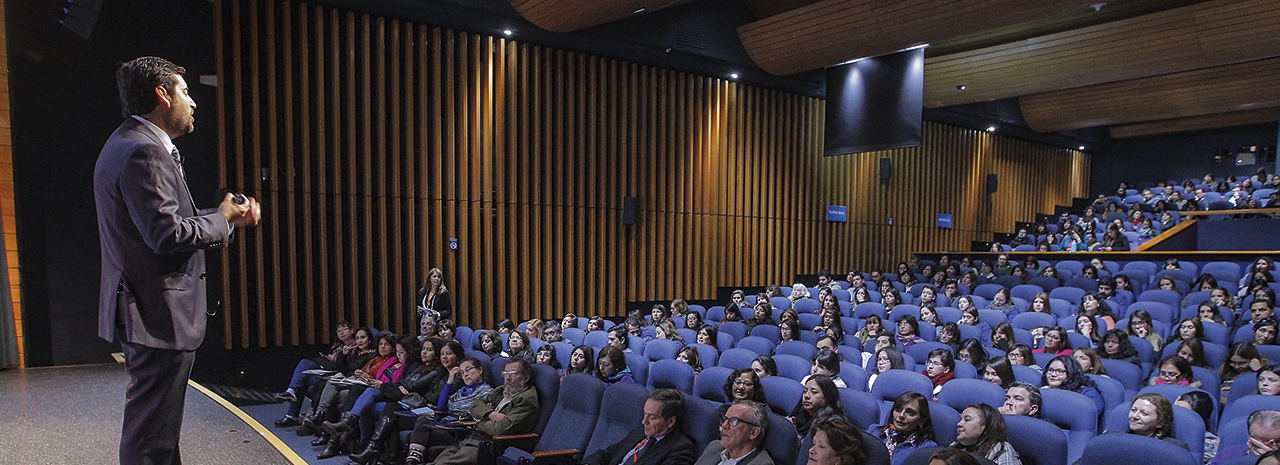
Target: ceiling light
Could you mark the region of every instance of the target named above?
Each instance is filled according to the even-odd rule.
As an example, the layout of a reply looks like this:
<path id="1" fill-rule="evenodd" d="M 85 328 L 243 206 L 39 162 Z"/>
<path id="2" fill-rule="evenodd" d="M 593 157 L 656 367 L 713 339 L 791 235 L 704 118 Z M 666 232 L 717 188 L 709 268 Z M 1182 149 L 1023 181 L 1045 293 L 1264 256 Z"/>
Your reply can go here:
<path id="1" fill-rule="evenodd" d="M 1082 151 L 1086 149 L 1087 148 L 1083 145 L 1082 145 L 1078 147 L 1078 150 L 1082 150 Z"/>
<path id="2" fill-rule="evenodd" d="M 966 86 L 962 84 L 963 85 L 958 85 L 957 84 L 956 89 L 960 91 L 966 90 Z"/>
<path id="3" fill-rule="evenodd" d="M 996 127 L 994 126 L 990 126 L 985 130 L 988 132 L 994 132 L 996 131 Z"/>
<path id="4" fill-rule="evenodd" d="M 633 11 L 633 14 L 638 14 L 643 12 L 647 9 L 644 7 L 640 7 Z"/>
<path id="5" fill-rule="evenodd" d="M 737 73 L 732 73 L 731 75 L 730 73 L 730 78 L 735 80 L 739 78 L 739 74 Z"/>
<path id="6" fill-rule="evenodd" d="M 513 35 L 513 31 L 510 29 L 505 29 L 501 32 L 506 36 L 510 36 Z"/>

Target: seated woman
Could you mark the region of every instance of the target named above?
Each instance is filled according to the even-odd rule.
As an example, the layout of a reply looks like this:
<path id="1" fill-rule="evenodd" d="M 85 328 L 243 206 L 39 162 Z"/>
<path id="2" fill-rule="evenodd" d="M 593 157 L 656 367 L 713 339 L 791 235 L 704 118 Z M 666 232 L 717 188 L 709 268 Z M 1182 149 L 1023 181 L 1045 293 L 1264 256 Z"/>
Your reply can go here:
<path id="1" fill-rule="evenodd" d="M 1179 343 L 1176 349 L 1176 355 L 1185 359 L 1192 366 L 1198 366 L 1204 368 L 1209 368 L 1205 359 L 1203 344 L 1198 339 L 1188 339 Z"/>
<path id="2" fill-rule="evenodd" d="M 670 315 L 671 320 L 675 321 L 678 319 L 683 319 L 690 311 L 687 301 L 684 299 L 674 299 L 670 305 Z"/>
<path id="3" fill-rule="evenodd" d="M 866 286 L 857 286 L 850 292 L 852 305 L 856 307 L 859 304 L 872 301 L 870 292 Z"/>
<path id="4" fill-rule="evenodd" d="M 620 382 L 625 383 L 635 383 L 631 371 L 626 362 L 623 350 L 613 346 L 606 346 L 600 349 L 599 357 L 596 362 L 596 376 L 603 382 L 606 387 Z"/>
<path id="5" fill-rule="evenodd" d="M 727 402 L 717 409 L 722 417 L 732 403 L 743 400 L 748 400 L 765 403 L 765 393 L 757 375 L 749 367 L 743 367 L 734 370 L 726 379 L 723 389 Z"/>
<path id="6" fill-rule="evenodd" d="M 948 322 L 941 325 L 937 330 L 938 342 L 949 345 L 954 352 L 959 352 L 961 343 L 959 326 L 956 323 Z M 979 346 L 981 343 L 979 340 Z"/>
<path id="7" fill-rule="evenodd" d="M 327 352 L 315 358 L 300 360 L 295 367 L 287 389 L 276 395 L 274 399 L 288 403 L 286 415 L 275 423 L 275 427 L 280 428 L 300 425 L 299 415 L 301 411 L 302 401 L 310 392 L 312 386 L 321 386 L 327 379 L 322 376 L 305 374 L 310 370 L 325 370 L 342 372 L 345 377 L 375 355 L 375 351 L 369 348 L 369 337 L 368 330 L 353 331 L 349 322 L 345 321 L 338 322 L 336 332 L 337 340 L 332 344 Z"/>
<path id="8" fill-rule="evenodd" d="M 1042 372 L 1043 368 L 1036 364 L 1032 349 L 1028 346 L 1024 344 L 1014 344 L 1007 353 L 1006 357 L 1009 359 L 1012 364 L 1026 366 L 1036 370 L 1038 372 Z"/>
<path id="9" fill-rule="evenodd" d="M 875 353 L 876 361 L 869 375 L 867 391 L 870 391 L 878 376 L 880 374 L 891 369 L 904 369 L 905 364 L 902 352 L 895 346 L 890 345 L 879 349 Z"/>
<path id="10" fill-rule="evenodd" d="M 462 418 L 476 400 L 481 399 L 492 393 L 493 388 L 483 381 L 483 364 L 476 358 L 466 358 L 455 368 L 450 370 L 448 378 L 434 406 L 436 411 Z M 438 415 L 421 415 L 416 418 L 414 429 L 410 437 L 409 451 L 405 464 L 420 464 L 425 462 L 427 446 L 432 443 L 431 437 L 433 432 L 437 434 L 445 434 L 429 427 L 438 422 Z"/>
<path id="11" fill-rule="evenodd" d="M 450 340 L 455 340 L 456 332 L 456 324 L 453 320 L 447 319 L 438 321 L 436 329 L 436 334 L 439 338 L 447 341 Z"/>
<path id="12" fill-rule="evenodd" d="M 1191 340 L 1204 341 L 1204 335 L 1203 322 L 1196 316 L 1191 316 L 1181 320 L 1178 324 L 1177 329 L 1174 333 L 1165 343 L 1166 345 L 1187 340 Z"/>
<path id="13" fill-rule="evenodd" d="M 955 378 L 954 367 L 955 367 L 954 360 L 950 351 L 946 349 L 939 348 L 934 350 L 929 353 L 925 369 L 921 371 L 925 376 L 929 378 L 933 385 L 933 394 L 936 396 L 942 389 L 945 384 Z"/>
<path id="14" fill-rule="evenodd" d="M 724 308 L 724 316 L 720 322 L 720 324 L 727 322 L 741 322 L 742 319 L 739 307 L 733 306 L 729 306 Z"/>
<path id="15" fill-rule="evenodd" d="M 805 384 L 814 376 L 820 375 L 831 377 L 837 387 L 844 388 L 848 387 L 843 380 L 838 377 L 840 370 L 840 358 L 838 352 L 827 350 L 820 350 L 814 356 L 811 362 L 811 374 L 806 376 L 801 380 L 801 384 Z"/>
<path id="16" fill-rule="evenodd" d="M 665 321 L 654 325 L 655 339 L 671 340 L 678 342 L 683 346 L 686 342 L 680 337 L 674 325 L 670 322 Z"/>
<path id="17" fill-rule="evenodd" d="M 949 447 L 965 451 L 976 456 L 985 458 L 994 462 L 998 465 L 1018 465 L 1022 463 L 1012 445 L 1008 442 L 1006 428 L 1003 417 L 997 409 L 989 405 L 979 403 L 971 405 L 963 410 L 960 421 L 957 425 L 957 438 Z"/>
<path id="18" fill-rule="evenodd" d="M 841 325 L 840 317 L 838 312 L 829 312 L 821 314 L 821 324 L 813 328 L 813 332 L 820 334 L 826 334 L 833 328 L 840 328 L 839 333 L 843 336 L 843 332 Z"/>
<path id="19" fill-rule="evenodd" d="M 660 303 L 652 306 L 651 309 L 648 322 L 652 325 L 656 325 L 663 322 L 670 322 L 670 314 L 666 307 Z"/>
<path id="20" fill-rule="evenodd" d="M 478 338 L 479 342 L 480 350 L 492 358 L 502 353 L 502 346 L 501 339 L 498 333 L 490 330 L 482 330 L 479 334 Z"/>
<path id="21" fill-rule="evenodd" d="M 812 445 L 808 452 L 808 465 L 863 465 L 866 459 L 866 455 L 863 449 L 861 436 L 856 427 L 843 418 L 828 418 L 814 423 L 811 429 L 813 434 Z"/>
<path id="22" fill-rule="evenodd" d="M 1088 293 L 1081 297 L 1081 301 L 1077 311 L 1078 316 L 1081 314 L 1093 316 L 1098 319 L 1101 323 L 1105 323 L 1105 329 L 1109 331 L 1115 328 L 1115 318 L 1110 309 L 1109 305 L 1105 302 L 1105 298 L 1099 294 L 1093 293 Z"/>
<path id="23" fill-rule="evenodd" d="M 1183 358 L 1177 355 L 1171 355 L 1161 360 L 1157 366 L 1157 374 L 1150 379 L 1149 385 L 1177 385 L 1198 388 L 1201 383 L 1192 379 L 1193 375 L 1190 364 Z"/>
<path id="24" fill-rule="evenodd" d="M 1008 389 L 1016 380 L 1011 363 L 1007 357 L 1002 356 L 990 359 L 983 371 L 983 379 L 999 386 L 1003 389 Z"/>
<path id="25" fill-rule="evenodd" d="M 538 349 L 535 353 L 534 359 L 534 363 L 550 366 L 560 371 L 562 367 L 558 360 L 555 346 L 549 344 L 545 344 Z"/>
<path id="26" fill-rule="evenodd" d="M 398 382 L 382 384 L 378 393 L 371 389 L 365 391 L 357 401 L 352 413 L 365 419 L 373 413 L 368 407 L 375 402 L 385 401 L 386 405 L 377 417 L 371 436 L 367 439 L 365 450 L 350 457 L 353 462 L 363 464 L 375 461 L 384 449 L 384 444 L 396 431 L 396 412 L 410 407 L 417 408 L 437 402 L 443 392 L 446 381 L 453 369 L 458 368 L 462 352 L 462 345 L 455 341 L 445 341 L 436 337 L 423 342 L 420 354 L 421 364 L 409 374 L 403 375 Z M 419 404 L 407 404 L 412 394 L 416 394 Z"/>
<path id="27" fill-rule="evenodd" d="M 787 418 L 796 428 L 798 435 L 802 438 L 808 435 L 814 423 L 835 418 L 845 418 L 845 410 L 838 393 L 836 385 L 830 377 L 819 375 L 810 378 L 804 385 L 804 390 L 801 398 Z"/>
<path id="28" fill-rule="evenodd" d="M 715 326 L 708 324 L 697 330 L 696 343 L 710 346 L 714 348 L 718 347 L 717 343 L 718 331 Z"/>
<path id="29" fill-rule="evenodd" d="M 1056 355 L 1071 355 L 1072 349 L 1066 330 L 1060 327 L 1055 326 L 1043 330 L 1044 338 L 1043 348 L 1033 350 L 1033 353 L 1046 353 Z"/>
<path id="30" fill-rule="evenodd" d="M 821 316 L 834 315 L 837 319 L 842 315 L 838 304 L 838 300 L 833 293 L 823 293 L 818 299 L 820 306 L 815 312 Z"/>
<path id="31" fill-rule="evenodd" d="M 1096 385 L 1083 371 L 1079 363 L 1071 355 L 1060 355 L 1051 360 L 1045 368 L 1042 375 L 1041 388 L 1060 389 L 1080 393 L 1091 399 L 1095 404 L 1097 408 L 1096 412 L 1100 414 L 1105 411 L 1103 399 Z"/>
<path id="32" fill-rule="evenodd" d="M 1152 350 L 1159 350 L 1163 345 L 1163 340 L 1158 333 L 1153 327 L 1149 313 L 1145 310 L 1141 309 L 1137 309 L 1130 313 L 1127 328 L 1127 335 L 1134 336 L 1147 340 L 1152 346 Z"/>
<path id="33" fill-rule="evenodd" d="M 853 335 L 858 339 L 861 346 L 865 346 L 865 344 L 874 339 L 875 335 L 884 329 L 882 319 L 879 315 L 871 315 L 866 318 L 862 329 Z"/>
<path id="34" fill-rule="evenodd" d="M 925 342 L 923 338 L 919 337 L 919 325 L 915 317 L 909 314 L 903 316 L 898 320 L 897 327 L 898 331 L 896 337 L 898 341 L 902 346 L 904 351 L 910 352 L 911 348 L 917 343 Z"/>
<path id="35" fill-rule="evenodd" d="M 701 372 L 703 368 L 700 362 L 700 358 L 698 352 L 694 347 L 687 346 L 680 349 L 677 353 L 675 359 L 690 365 L 695 375 Z"/>
<path id="36" fill-rule="evenodd" d="M 1280 365 L 1272 364 L 1263 367 L 1256 371 L 1257 383 L 1257 393 L 1261 395 L 1280 395 Z"/>
<path id="37" fill-rule="evenodd" d="M 1219 403 L 1225 405 L 1232 383 L 1239 375 L 1255 371 L 1269 364 L 1269 362 L 1262 358 L 1251 342 L 1238 342 L 1228 347 L 1226 362 L 1219 370 L 1218 374 L 1221 385 L 1221 397 Z"/>
<path id="38" fill-rule="evenodd" d="M 526 342 L 530 339 L 542 339 L 543 337 L 544 322 L 541 319 L 535 318 L 527 321 L 523 333 L 526 337 Z"/>
<path id="39" fill-rule="evenodd" d="M 885 444 L 891 459 L 890 465 L 902 465 L 909 454 L 918 449 L 936 446 L 935 438 L 927 398 L 919 393 L 907 391 L 896 398 L 891 410 L 888 423 L 884 425 L 874 425 L 868 429 L 869 433 Z"/>
<path id="40" fill-rule="evenodd" d="M 420 349 L 416 337 L 407 336 L 394 343 L 394 355 L 389 357 L 361 384 L 350 386 L 347 395 L 340 408 L 341 418 L 335 422 L 327 421 L 321 424 L 321 429 L 331 437 L 325 449 L 316 457 L 319 460 L 337 455 L 343 450 L 355 450 L 360 444 L 359 418 L 377 400 L 387 400 L 378 396 L 382 385 L 398 382 L 404 374 L 414 371 L 420 363 Z"/>
<path id="41" fill-rule="evenodd" d="M 1255 346 L 1264 345 L 1275 345 L 1276 341 L 1277 329 L 1278 324 L 1276 318 L 1263 318 L 1254 324 L 1252 333 L 1254 338 L 1253 342 Z"/>
<path id="42" fill-rule="evenodd" d="M 755 372 L 759 378 L 763 378 L 773 376 L 777 376 L 778 372 L 776 362 L 768 355 L 760 355 L 751 362 L 750 366 L 753 372 Z"/>
<path id="43" fill-rule="evenodd" d="M 1052 314 L 1049 298 L 1046 293 L 1041 292 L 1035 295 L 1029 305 L 1028 312 Z"/>
<path id="44" fill-rule="evenodd" d="M 306 420 L 301 427 L 316 431 L 318 439 L 311 442 L 313 446 L 327 445 L 331 436 L 319 426 L 329 418 L 335 417 L 347 409 L 341 409 L 338 404 L 341 392 L 352 388 L 353 384 L 330 379 L 326 384 L 321 394 L 316 413 Z M 395 358 L 395 335 L 385 334 L 377 338 L 377 343 L 376 355 L 368 359 L 362 367 L 352 372 L 349 377 L 361 380 L 371 379 L 387 361 Z M 334 449 L 331 456 L 339 454 L 340 449 Z"/>
<path id="45" fill-rule="evenodd" d="M 1211 432 L 1210 423 L 1211 415 L 1214 409 L 1214 405 L 1209 395 L 1200 391 L 1188 391 L 1177 398 L 1173 405 L 1176 407 L 1185 408 L 1197 413 L 1201 418 L 1205 426 L 1204 451 L 1204 463 L 1208 463 L 1217 453 L 1220 440 L 1218 436 Z"/>
<path id="46" fill-rule="evenodd" d="M 702 315 L 695 311 L 689 311 L 684 314 L 684 319 L 685 327 L 696 332 L 705 324 L 703 320 Z"/>
<path id="47" fill-rule="evenodd" d="M 807 287 L 800 283 L 792 284 L 790 296 L 789 294 L 788 299 L 791 303 L 793 308 L 796 301 L 810 297 Z"/>
<path id="48" fill-rule="evenodd" d="M 1197 307 L 1197 316 L 1202 325 L 1205 323 L 1217 323 L 1225 326 L 1227 323 L 1222 318 L 1215 305 L 1211 302 L 1206 301 L 1201 303 Z"/>
<path id="49" fill-rule="evenodd" d="M 588 333 L 596 331 L 604 331 L 604 319 L 598 316 L 594 316 L 589 318 L 584 332 Z"/>
<path id="50" fill-rule="evenodd" d="M 1087 336 L 1095 348 L 1100 345 L 1102 336 L 1105 331 L 1100 329 L 1096 318 L 1089 315 L 1082 314 L 1076 316 L 1075 321 L 1076 323 L 1073 332 Z"/>
<path id="51" fill-rule="evenodd" d="M 1179 298 L 1183 297 L 1181 292 L 1178 288 L 1174 279 L 1169 276 L 1161 276 L 1156 282 L 1155 288 L 1160 290 L 1164 290 L 1176 292 L 1179 294 Z"/>
<path id="52" fill-rule="evenodd" d="M 802 340 L 800 335 L 799 322 L 784 321 L 779 323 L 779 327 L 780 335 L 779 344 L 784 342 Z"/>
<path id="53" fill-rule="evenodd" d="M 886 309 L 886 316 L 896 306 L 902 302 L 900 293 L 891 284 L 890 286 L 881 290 L 882 303 Z"/>
<path id="54" fill-rule="evenodd" d="M 1013 346 L 1017 344 L 1015 334 L 1011 325 L 1006 322 L 1001 322 L 996 324 L 994 328 L 991 329 L 990 338 L 991 347 L 1007 352 L 1011 350 Z"/>
<path id="55" fill-rule="evenodd" d="M 776 326 L 777 322 L 773 320 L 772 315 L 773 308 L 768 300 L 757 301 L 753 309 L 754 313 L 752 317 L 745 322 L 748 328 L 748 332 L 756 326 L 761 325 L 771 325 Z"/>
<path id="56" fill-rule="evenodd" d="M 1119 329 L 1115 329 L 1104 334 L 1102 338 L 1101 350 L 1099 354 L 1102 358 L 1116 360 L 1122 360 L 1133 364 L 1136 366 L 1141 366 L 1137 350 L 1133 346 L 1128 337 L 1128 334 L 1124 331 Z"/>
<path id="57" fill-rule="evenodd" d="M 1077 348 L 1072 351 L 1072 355 L 1081 366 L 1082 370 L 1087 374 L 1093 374 L 1103 376 L 1107 376 L 1105 368 L 1101 362 L 1101 358 L 1096 350 L 1089 348 Z"/>
<path id="58" fill-rule="evenodd" d="M 1136 395 L 1131 404 L 1128 419 L 1128 429 L 1124 431 L 1109 431 L 1105 433 L 1126 433 L 1150 437 L 1168 442 L 1184 449 L 1189 449 L 1188 445 L 1182 441 L 1172 437 L 1173 423 L 1174 417 L 1171 404 L 1163 395 L 1152 393 Z"/>
<path id="59" fill-rule="evenodd" d="M 932 305 L 932 303 L 926 306 L 923 302 L 920 306 L 920 322 L 926 322 L 938 326 L 943 324 L 937 315 L 935 308 Z"/>
<path id="60" fill-rule="evenodd" d="M 500 334 L 508 334 L 516 331 L 517 327 L 510 319 L 502 319 L 495 325 L 496 331 Z"/>
<path id="61" fill-rule="evenodd" d="M 988 354 L 982 346 L 981 342 L 974 338 L 969 338 L 962 341 L 959 345 L 959 349 L 955 351 L 956 359 L 972 365 L 978 373 L 982 373 L 985 368 L 988 358 Z"/>
<path id="62" fill-rule="evenodd" d="M 1014 316 L 1020 313 L 1011 298 L 1008 289 L 1001 287 L 994 295 L 988 305 L 987 310 L 995 310 L 1006 314 L 1008 320 L 1012 320 Z"/>
<path id="63" fill-rule="evenodd" d="M 529 346 L 528 339 L 525 333 L 514 331 L 508 335 L 507 342 L 507 349 L 501 353 L 501 356 L 509 358 L 515 357 L 524 358 L 532 364 L 534 360 L 533 353 Z"/>
<path id="64" fill-rule="evenodd" d="M 567 375 L 574 373 L 583 373 L 595 376 L 595 365 L 594 351 L 593 347 L 586 345 L 579 345 L 572 350 L 571 354 L 569 364 L 560 374 L 561 383 Z"/>

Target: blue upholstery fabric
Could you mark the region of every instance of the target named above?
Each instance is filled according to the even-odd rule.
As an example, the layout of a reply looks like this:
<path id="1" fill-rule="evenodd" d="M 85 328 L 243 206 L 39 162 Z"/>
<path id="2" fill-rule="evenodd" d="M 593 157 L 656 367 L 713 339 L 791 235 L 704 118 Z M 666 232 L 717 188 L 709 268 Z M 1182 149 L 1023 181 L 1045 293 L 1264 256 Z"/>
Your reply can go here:
<path id="1" fill-rule="evenodd" d="M 749 367 L 751 363 L 759 354 L 749 350 L 741 348 L 735 348 L 724 351 L 720 356 L 717 366 L 733 369 L 745 367 Z"/>
<path id="2" fill-rule="evenodd" d="M 672 359 L 654 361 L 650 366 L 647 382 L 648 389 L 670 388 L 677 390 L 687 395 L 692 395 L 693 391 L 694 377 L 693 369 L 686 363 Z"/>
<path id="3" fill-rule="evenodd" d="M 660 339 L 655 339 L 646 343 L 643 353 L 648 360 L 653 361 L 668 359 L 674 359 L 676 354 L 683 346 L 679 341 Z"/>
<path id="4" fill-rule="evenodd" d="M 1046 388 L 1041 390 L 1042 402 L 1042 409 L 1041 418 L 1067 430 L 1068 446 L 1068 463 L 1074 462 L 1082 453 L 1087 442 L 1096 436 L 1099 414 L 1096 404 L 1090 399 L 1082 394 L 1070 391 Z"/>
<path id="5" fill-rule="evenodd" d="M 925 341 L 914 345 L 908 353 L 918 365 L 923 365 L 927 363 L 929 353 L 936 349 L 944 349 L 950 352 L 951 348 L 949 345 L 932 341 Z"/>
<path id="6" fill-rule="evenodd" d="M 1242 417 L 1246 417 L 1254 411 L 1263 409 L 1276 410 L 1280 410 L 1280 396 L 1273 396 L 1254 394 L 1238 398 L 1228 403 L 1225 407 L 1219 423 L 1223 425 L 1235 418 Z"/>
<path id="7" fill-rule="evenodd" d="M 697 397 L 685 396 L 685 402 L 686 410 L 682 428 L 693 440 L 699 452 L 711 441 L 719 439 L 719 419 L 716 407 L 706 400 Z"/>
<path id="8" fill-rule="evenodd" d="M 1190 452 L 1197 457 L 1203 457 L 1205 432 L 1204 421 L 1197 413 L 1185 408 L 1173 408 L 1174 422 L 1172 436 L 1188 444 Z M 1116 431 L 1123 432 L 1128 430 L 1128 417 L 1132 401 L 1123 403 L 1110 411 L 1106 418 L 1105 431 Z"/>
<path id="9" fill-rule="evenodd" d="M 759 355 L 772 355 L 773 353 L 774 343 L 766 338 L 758 336 L 748 336 L 736 342 L 736 348 L 749 350 Z"/>
<path id="10" fill-rule="evenodd" d="M 760 379 L 761 385 L 765 394 L 766 403 L 776 412 L 782 412 L 789 415 L 792 410 L 800 401 L 803 394 L 803 386 L 796 381 L 786 378 L 773 376 Z"/>
<path id="11" fill-rule="evenodd" d="M 880 403 L 868 393 L 852 388 L 838 388 L 839 395 L 845 409 L 846 416 L 859 430 L 863 430 L 879 422 L 880 414 Z"/>
<path id="12" fill-rule="evenodd" d="M 785 462 L 786 458 L 798 456 L 799 439 L 794 425 L 783 417 L 774 413 L 770 412 L 768 416 L 769 425 L 767 433 L 762 444 L 765 449 L 772 457 L 776 457 L 778 461 Z"/>
<path id="13" fill-rule="evenodd" d="M 702 372 L 698 374 L 694 381 L 694 396 L 719 404 L 727 402 L 723 389 L 725 381 L 734 369 L 723 367 L 713 366 L 704 368 Z"/>
<path id="14" fill-rule="evenodd" d="M 983 403 L 998 408 L 1004 403 L 1004 390 L 997 385 L 980 379 L 971 379 L 957 378 L 944 385 L 938 396 L 938 402 L 962 413 L 968 405 Z"/>
<path id="15" fill-rule="evenodd" d="M 796 356 L 782 354 L 784 355 L 775 355 L 773 358 L 778 370 L 778 376 L 791 379 L 798 382 L 811 372 L 810 365 L 807 359 L 803 359 Z"/>
<path id="16" fill-rule="evenodd" d="M 1008 440 L 1018 453 L 1024 465 L 1062 465 L 1067 463 L 1068 449 L 1066 434 L 1054 424 L 1032 417 L 1016 415 L 1003 415 L 1008 436 Z"/>
<path id="17" fill-rule="evenodd" d="M 627 365 L 631 372 L 634 382 L 643 386 L 647 384 L 648 373 L 649 369 L 649 360 L 642 355 L 635 353 L 625 353 L 625 357 Z"/>
<path id="18" fill-rule="evenodd" d="M 589 430 L 584 435 L 580 425 L 595 424 L 598 420 L 604 388 L 602 383 L 590 375 L 578 373 L 566 377 L 561 387 L 574 394 L 557 400 L 554 409 L 542 408 L 544 410 L 552 410 L 549 420 L 533 451 L 541 451 L 575 449 L 581 451 L 587 447 L 591 435 Z M 516 463 L 509 459 L 515 456 L 508 453 L 498 460 L 502 463 Z"/>
<path id="19" fill-rule="evenodd" d="M 599 416 L 591 433 L 591 438 L 584 453 L 585 457 L 599 450 L 622 440 L 632 429 L 641 424 L 645 400 L 649 392 L 644 386 L 632 383 L 615 383 L 603 391 Z"/>
<path id="20" fill-rule="evenodd" d="M 1128 434 L 1107 434 L 1098 437 L 1089 442 L 1080 458 L 1079 465 L 1127 465 L 1141 463 L 1168 465 L 1200 465 L 1201 461 L 1182 448 L 1164 441 L 1148 437 Z"/>
<path id="21" fill-rule="evenodd" d="M 762 337 L 770 341 L 771 343 L 776 345 L 780 340 L 780 328 L 775 325 L 757 325 L 751 329 L 750 334 L 752 336 Z"/>
<path id="22" fill-rule="evenodd" d="M 731 321 L 727 322 L 722 322 L 719 326 L 718 331 L 721 333 L 732 335 L 735 341 L 741 340 L 747 336 L 747 328 L 744 323 L 735 321 Z"/>
<path id="23" fill-rule="evenodd" d="M 805 360 L 811 360 L 816 352 L 816 347 L 812 344 L 802 341 L 786 341 L 777 346 L 774 353 L 777 355 L 793 355 Z"/>

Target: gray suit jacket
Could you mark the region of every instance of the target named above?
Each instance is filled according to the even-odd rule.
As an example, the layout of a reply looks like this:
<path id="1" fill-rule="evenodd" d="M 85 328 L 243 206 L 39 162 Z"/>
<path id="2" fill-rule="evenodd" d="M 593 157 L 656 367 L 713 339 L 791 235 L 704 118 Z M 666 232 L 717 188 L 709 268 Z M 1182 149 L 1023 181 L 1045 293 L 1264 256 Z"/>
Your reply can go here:
<path id="1" fill-rule="evenodd" d="M 155 133 L 141 122 L 129 117 L 113 132 L 100 153 L 94 172 L 94 190 L 102 257 L 99 311 L 99 336 L 113 342 L 117 321 L 123 324 L 123 333 L 128 342 L 161 349 L 194 350 L 201 344 L 205 333 L 207 304 L 204 248 L 221 247 L 229 240 L 232 230 L 226 219 L 214 210 L 198 211 L 178 166 Z"/>
<path id="2" fill-rule="evenodd" d="M 724 450 L 719 440 L 714 440 L 706 446 L 701 456 L 694 465 L 717 465 L 721 460 L 721 454 Z M 737 465 L 774 465 L 772 458 L 764 449 L 762 444 L 758 449 L 744 457 Z"/>

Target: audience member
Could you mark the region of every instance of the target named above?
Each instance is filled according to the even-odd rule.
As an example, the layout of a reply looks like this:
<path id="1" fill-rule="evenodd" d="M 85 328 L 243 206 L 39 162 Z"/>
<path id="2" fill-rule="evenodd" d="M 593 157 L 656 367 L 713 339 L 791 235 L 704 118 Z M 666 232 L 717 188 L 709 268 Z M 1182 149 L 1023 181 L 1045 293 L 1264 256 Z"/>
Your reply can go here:
<path id="1" fill-rule="evenodd" d="M 685 403 L 683 395 L 675 389 L 656 389 L 647 396 L 644 404 L 641 425 L 629 433 L 620 441 L 597 451 L 593 454 L 584 458 L 581 463 L 585 465 L 618 465 L 623 464 L 646 465 L 691 465 L 695 458 L 694 441 L 679 428 L 685 420 Z"/>
<path id="2" fill-rule="evenodd" d="M 1008 415 L 1020 415 L 1040 418 L 1041 402 L 1041 396 L 1039 388 L 1031 384 L 1020 382 L 1014 382 L 1006 389 L 1005 400 L 999 409 L 1000 413 Z"/>
<path id="3" fill-rule="evenodd" d="M 973 404 L 963 410 L 960 421 L 957 425 L 957 438 L 949 447 L 965 451 L 977 456 L 986 458 L 994 462 L 998 465 L 1021 465 L 1021 461 L 1013 447 L 1008 441 L 1005 424 L 1003 417 L 995 408 L 985 404 Z"/>
<path id="4" fill-rule="evenodd" d="M 720 439 L 712 441 L 706 447 L 695 465 L 773 465 L 773 460 L 761 445 L 767 434 L 768 426 L 768 409 L 763 403 L 756 401 L 736 401 L 729 405 L 725 412 L 721 414 L 720 429 Z"/>
<path id="5" fill-rule="evenodd" d="M 908 391 L 898 396 L 893 404 L 887 424 L 871 426 L 868 431 L 885 444 L 891 459 L 891 465 L 902 465 L 909 454 L 918 449 L 936 446 L 934 431 L 927 398 L 919 393 Z"/>
<path id="6" fill-rule="evenodd" d="M 861 434 L 853 425 L 843 418 L 832 418 L 815 422 L 812 428 L 813 436 L 812 445 L 808 453 L 808 465 L 861 465 L 865 463 L 866 455 L 863 450 Z"/>

